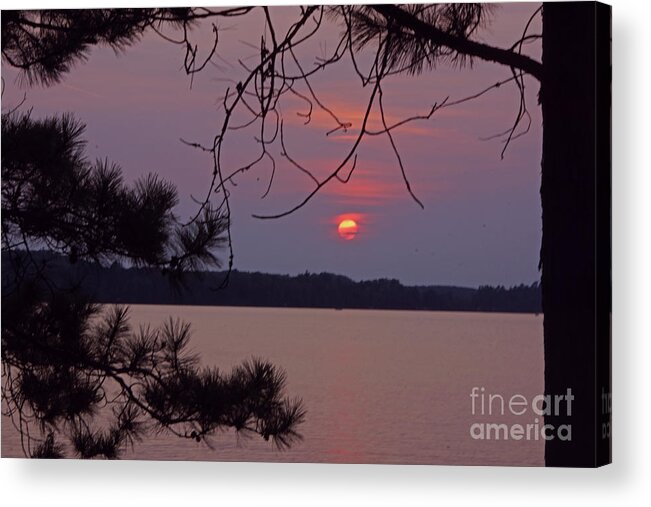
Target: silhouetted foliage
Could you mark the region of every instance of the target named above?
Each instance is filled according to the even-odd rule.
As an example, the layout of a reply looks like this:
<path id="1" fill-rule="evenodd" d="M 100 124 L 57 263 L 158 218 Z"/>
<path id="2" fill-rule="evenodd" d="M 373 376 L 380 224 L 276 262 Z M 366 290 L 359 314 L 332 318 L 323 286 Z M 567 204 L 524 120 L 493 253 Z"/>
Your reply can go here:
<path id="1" fill-rule="evenodd" d="M 2 11 L 2 55 L 13 66 L 23 70 L 23 77 L 29 84 L 40 83 L 48 85 L 58 82 L 72 67 L 75 63 L 85 60 L 92 46 L 101 45 L 120 51 L 140 39 L 145 30 L 165 23 L 177 26 L 187 23 L 190 9 L 186 8 L 176 9 L 82 9 L 27 11 Z"/>
<path id="2" fill-rule="evenodd" d="M 175 272 L 220 265 L 214 250 L 223 246 L 228 220 L 210 207 L 205 208 L 201 219 L 184 228 L 172 211 L 178 200 L 175 186 L 151 174 L 129 186 L 125 184 L 120 167 L 105 160 L 90 162 L 85 158 L 83 134 L 85 126 L 69 115 L 34 120 L 27 114 L 2 116 L 2 216 L 3 237 L 8 247 L 24 246 L 27 238 L 32 246 L 44 245 L 54 251 L 67 254 L 72 262 L 85 257 L 104 262 L 114 258 L 127 258 L 137 265 L 157 266 Z"/>
<path id="3" fill-rule="evenodd" d="M 388 72 L 406 72 L 410 74 L 417 74 L 445 61 L 460 65 L 465 63 L 467 56 L 443 44 L 424 38 L 408 27 L 396 22 L 391 16 L 385 16 L 384 11 L 373 6 L 350 6 L 351 32 L 354 46 L 360 50 L 389 35 L 391 43 L 384 46 L 382 53 L 386 54 Z M 427 25 L 437 27 L 441 32 L 452 36 L 466 39 L 473 35 L 480 26 L 485 26 L 492 9 L 490 4 L 467 3 L 469 4 L 424 4 L 402 5 L 400 9 Z"/>
<path id="4" fill-rule="evenodd" d="M 2 396 L 5 412 L 19 431 L 26 455 L 52 459 L 70 452 L 82 458 L 114 458 L 145 435 L 163 430 L 184 438 L 205 442 L 222 428 L 258 434 L 283 449 L 301 437 L 296 431 L 305 414 L 300 401 L 284 397 L 285 374 L 270 363 L 256 359 L 246 362 L 229 373 L 199 366 L 197 357 L 189 353 L 190 325 L 171 320 L 159 328 L 142 327 L 136 330 L 131 327 L 126 307 L 103 308 L 92 302 L 80 281 L 55 276 L 50 268 L 53 258 L 33 252 L 34 247 L 48 247 L 69 265 L 99 266 L 121 260 L 164 273 L 167 287 L 189 270 L 219 265 L 216 250 L 223 245 L 227 219 L 207 206 L 199 219 L 184 227 L 171 212 L 177 202 L 176 187 L 151 175 L 130 186 L 123 181 L 120 167 L 105 161 L 89 162 L 84 155 L 83 125 L 68 115 L 38 120 L 12 113 L 2 116 L 2 234 L 3 256 L 2 295 Z"/>

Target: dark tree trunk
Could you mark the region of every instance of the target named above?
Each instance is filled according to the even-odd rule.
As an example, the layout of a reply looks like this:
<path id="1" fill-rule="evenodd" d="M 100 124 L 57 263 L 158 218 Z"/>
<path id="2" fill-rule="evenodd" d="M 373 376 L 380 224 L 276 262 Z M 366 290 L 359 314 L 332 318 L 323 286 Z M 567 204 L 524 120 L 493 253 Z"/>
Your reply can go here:
<path id="1" fill-rule="evenodd" d="M 609 83 L 603 83 L 605 58 L 610 58 L 594 42 L 604 39 L 609 40 L 609 14 L 607 24 L 598 17 L 605 12 L 593 2 L 571 3 L 544 3 L 543 14 L 543 79 L 541 85 L 541 100 L 543 120 L 543 150 L 541 191 L 543 224 L 541 255 L 544 322 L 545 392 L 550 395 L 565 395 L 570 388 L 574 397 L 569 415 L 564 403 L 560 414 L 545 417 L 545 424 L 571 425 L 571 441 L 555 439 L 546 441 L 545 459 L 547 466 L 594 466 L 600 462 L 597 442 L 601 437 L 600 419 L 602 379 L 608 364 L 603 362 L 610 354 L 604 347 L 609 338 L 609 314 L 603 311 L 610 300 L 610 190 L 609 186 L 610 156 L 609 139 L 602 139 L 604 132 L 609 134 Z M 608 108 L 605 118 L 604 100 Z"/>

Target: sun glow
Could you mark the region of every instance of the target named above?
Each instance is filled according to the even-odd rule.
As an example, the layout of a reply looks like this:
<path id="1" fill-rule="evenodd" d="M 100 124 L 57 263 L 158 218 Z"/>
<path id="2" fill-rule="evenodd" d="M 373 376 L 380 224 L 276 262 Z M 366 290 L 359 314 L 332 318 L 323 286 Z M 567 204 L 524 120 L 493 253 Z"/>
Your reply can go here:
<path id="1" fill-rule="evenodd" d="M 344 219 L 339 223 L 338 228 L 338 232 L 340 237 L 345 240 L 353 240 L 356 236 L 358 232 L 359 227 L 356 221 L 352 219 Z"/>

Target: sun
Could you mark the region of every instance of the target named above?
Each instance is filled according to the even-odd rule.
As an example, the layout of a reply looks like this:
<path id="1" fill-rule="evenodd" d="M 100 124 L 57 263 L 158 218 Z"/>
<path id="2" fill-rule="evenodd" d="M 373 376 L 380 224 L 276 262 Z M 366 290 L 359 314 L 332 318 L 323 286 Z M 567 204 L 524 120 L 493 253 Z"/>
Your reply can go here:
<path id="1" fill-rule="evenodd" d="M 358 232 L 359 227 L 356 221 L 352 219 L 344 219 L 339 223 L 338 228 L 338 232 L 341 238 L 345 240 L 353 240 L 356 236 Z"/>

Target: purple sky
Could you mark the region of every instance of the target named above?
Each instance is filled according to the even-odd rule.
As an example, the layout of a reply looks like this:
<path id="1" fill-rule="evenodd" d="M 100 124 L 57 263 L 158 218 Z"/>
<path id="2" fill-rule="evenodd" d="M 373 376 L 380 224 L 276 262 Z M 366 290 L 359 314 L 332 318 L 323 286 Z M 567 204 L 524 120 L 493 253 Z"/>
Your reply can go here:
<path id="1" fill-rule="evenodd" d="M 268 197 L 260 199 L 268 184 L 270 165 L 265 162 L 241 177 L 232 191 L 234 253 L 236 269 L 283 273 L 330 271 L 359 279 L 391 277 L 409 284 L 447 284 L 464 285 L 529 283 L 539 278 L 537 267 L 541 233 L 539 186 L 542 122 L 537 104 L 538 83 L 528 78 L 527 98 L 533 124 L 529 133 L 513 142 L 501 161 L 501 140 L 480 140 L 511 127 L 520 102 L 518 92 L 512 83 L 470 102 L 437 112 L 430 120 L 411 124 L 394 134 L 413 189 L 425 206 L 424 211 L 409 197 L 386 136 L 365 139 L 360 149 L 357 167 L 348 185 L 332 182 L 304 208 L 280 220 L 257 220 L 250 215 L 282 212 L 301 201 L 312 188 L 310 180 L 277 155 L 277 175 Z M 176 183 L 182 200 L 177 213 L 188 217 L 194 208 L 190 195 L 203 196 L 209 183 L 212 166 L 207 155 L 180 144 L 180 138 L 209 144 L 224 116 L 218 105 L 226 87 L 244 75 L 236 60 L 255 56 L 255 51 L 243 41 L 258 44 L 264 26 L 259 16 L 220 21 L 219 59 L 195 77 L 193 88 L 182 70 L 183 51 L 153 34 L 117 57 L 111 50 L 94 49 L 88 62 L 78 66 L 59 84 L 46 89 L 20 87 L 15 81 L 15 72 L 2 65 L 6 86 L 2 109 L 13 107 L 27 91 L 27 104 L 36 116 L 71 111 L 86 123 L 90 156 L 107 158 L 121 165 L 129 180 L 152 171 Z M 312 83 L 320 99 L 353 127 L 347 134 L 324 136 L 334 125 L 325 114 L 316 113 L 311 124 L 305 127 L 297 113 L 306 109 L 300 101 L 291 97 L 281 104 L 286 124 L 286 145 L 292 156 L 323 177 L 351 144 L 370 90 L 361 87 L 348 58 L 315 76 Z M 385 87 L 385 106 L 390 119 L 425 113 L 434 102 L 462 98 L 510 76 L 510 69 L 477 61 L 472 68 L 458 69 L 443 65 L 420 76 L 390 78 Z M 481 40 L 506 47 L 520 38 L 524 25 L 539 3 L 502 4 L 494 13 L 492 24 L 477 35 Z M 225 152 L 225 170 L 254 158 L 258 153 L 251 129 L 230 133 Z M 299 55 L 305 68 L 313 66 L 315 56 L 333 51 L 338 28 L 331 24 Z M 337 218 L 348 214 L 359 218 L 360 230 L 355 240 L 345 241 L 336 235 Z M 273 7 L 271 13 L 280 24 L 296 15 L 296 8 Z M 202 48 L 209 47 L 209 32 L 200 30 L 194 35 Z M 540 59 L 538 43 L 527 47 L 526 52 Z M 540 33 L 540 23 L 537 19 L 529 33 Z M 371 127 L 378 126 L 378 114 L 371 117 Z"/>

